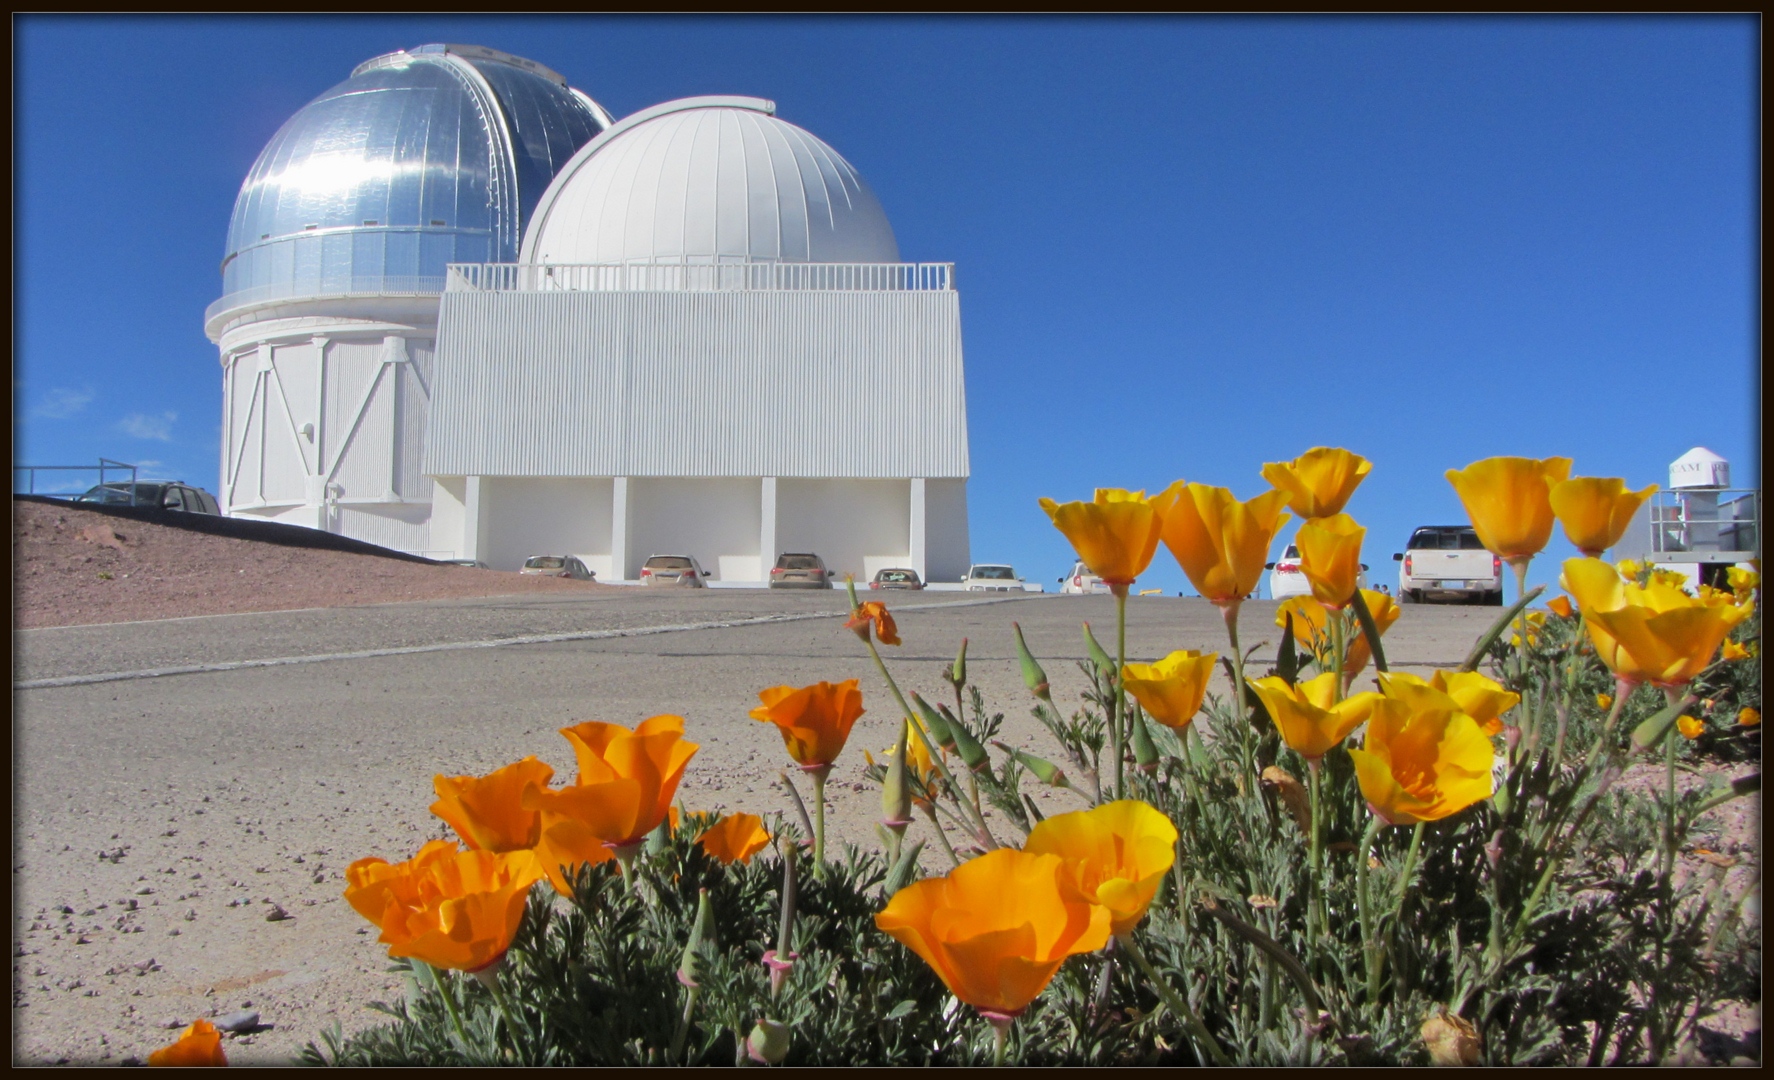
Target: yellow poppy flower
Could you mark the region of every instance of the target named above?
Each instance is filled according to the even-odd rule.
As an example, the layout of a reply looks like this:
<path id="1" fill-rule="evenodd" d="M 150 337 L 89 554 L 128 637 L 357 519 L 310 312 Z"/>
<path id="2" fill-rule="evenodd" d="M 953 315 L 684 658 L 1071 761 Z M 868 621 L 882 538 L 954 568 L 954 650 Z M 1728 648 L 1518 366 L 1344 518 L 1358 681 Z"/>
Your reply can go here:
<path id="1" fill-rule="evenodd" d="M 1722 644 L 1721 658 L 1728 661 L 1747 659 L 1751 655 L 1749 649 L 1737 642 L 1727 640 Z"/>
<path id="2" fill-rule="evenodd" d="M 178 1040 L 170 1045 L 151 1052 L 146 1063 L 151 1067 L 225 1067 L 229 1064 L 221 1047 L 220 1034 L 210 1021 L 199 1018 L 182 1031 Z"/>
<path id="3" fill-rule="evenodd" d="M 1371 461 L 1342 448 L 1315 447 L 1291 462 L 1266 463 L 1260 475 L 1274 487 L 1287 493 L 1289 509 L 1304 519 L 1323 518 L 1339 514 L 1356 488 L 1371 470 Z"/>
<path id="4" fill-rule="evenodd" d="M 1750 608 L 1732 604 L 1730 594 L 1704 587 L 1696 598 L 1670 584 L 1653 580 L 1643 586 L 1623 581 L 1615 568 L 1598 559 L 1568 559 L 1561 584 L 1576 599 L 1585 617 L 1585 624 L 1600 658 L 1619 677 L 1631 682 L 1648 681 L 1662 687 L 1682 687 L 1696 677 L 1711 661 L 1731 629 L 1750 615 Z"/>
<path id="5" fill-rule="evenodd" d="M 1357 587 L 1361 571 L 1360 558 L 1365 529 L 1347 514 L 1338 514 L 1331 517 L 1308 520 L 1299 529 L 1295 542 L 1301 553 L 1300 568 L 1307 578 L 1314 598 L 1331 610 L 1339 610 L 1348 604 Z"/>
<path id="6" fill-rule="evenodd" d="M 1349 750 L 1361 790 L 1374 813 L 1390 826 L 1440 820 L 1492 795 L 1495 747 L 1473 718 L 1455 709 L 1443 695 L 1444 704 L 1425 700 L 1410 701 L 1390 696 L 1374 705 L 1361 748 Z"/>
<path id="7" fill-rule="evenodd" d="M 896 624 L 884 603 L 879 601 L 868 601 L 860 604 L 844 627 L 853 630 L 866 641 L 872 624 L 876 638 L 884 644 L 897 646 L 902 643 L 897 633 Z"/>
<path id="8" fill-rule="evenodd" d="M 1111 914 L 1107 907 L 1084 900 L 1065 880 L 1065 864 L 1059 857 L 1001 848 L 962 864 L 944 877 L 923 879 L 898 891 L 875 919 L 878 928 L 903 943 L 926 961 L 956 997 L 991 1018 L 1007 1019 L 1021 1014 L 1052 978 L 1067 957 L 1103 948 L 1110 936 Z"/>
<path id="9" fill-rule="evenodd" d="M 1521 616 L 1521 620 L 1527 622 L 1527 642 L 1529 647 L 1537 644 L 1547 616 L 1546 611 L 1528 611 Z M 1512 646 L 1518 649 L 1523 648 L 1521 635 L 1519 631 L 1511 633 L 1509 641 Z M 1513 621 L 1509 624 L 1513 627 L 1518 626 L 1518 621 Z"/>
<path id="10" fill-rule="evenodd" d="M 1758 572 L 1734 566 L 1727 569 L 1727 582 L 1737 602 L 1741 604 L 1750 598 L 1760 588 L 1760 578 Z"/>
<path id="11" fill-rule="evenodd" d="M 1504 688 L 1501 684 L 1477 672 L 1436 670 L 1429 685 L 1446 694 L 1457 703 L 1461 711 L 1472 717 L 1489 736 L 1498 733 L 1503 727 L 1501 717 L 1520 702 L 1521 696 Z"/>
<path id="12" fill-rule="evenodd" d="M 408 864 L 390 865 L 379 859 L 360 860 L 347 869 L 347 902 L 382 930 L 380 941 L 389 945 L 389 956 L 418 959 L 437 967 L 473 972 L 486 968 L 502 959 L 516 934 L 530 887 L 546 875 L 541 860 L 531 851 L 504 852 L 440 850 L 433 841 Z"/>
<path id="13" fill-rule="evenodd" d="M 530 783 L 545 788 L 553 775 L 553 768 L 531 756 L 481 777 L 437 775 L 433 782 L 439 799 L 429 809 L 454 829 L 469 849 L 499 852 L 534 848 L 540 840 L 541 816 L 537 811 L 524 809 L 521 803 L 524 790 Z"/>
<path id="14" fill-rule="evenodd" d="M 1149 566 L 1160 538 L 1161 522 L 1145 492 L 1098 488 L 1092 502 L 1070 502 L 1062 504 L 1045 497 L 1039 502 L 1057 529 L 1065 535 L 1089 570 L 1112 587 L 1124 590 Z"/>
<path id="15" fill-rule="evenodd" d="M 688 763 L 700 746 L 683 740 L 683 717 L 663 715 L 650 718 L 632 731 L 620 725 L 588 721 L 560 731 L 574 748 L 580 770 L 575 785 L 558 790 L 526 785 L 521 805 L 542 814 L 542 835 L 536 849 L 551 883 L 563 895 L 571 895 L 570 874 L 574 865 L 601 863 L 642 840 L 670 816 L 671 804 Z"/>
<path id="16" fill-rule="evenodd" d="M 827 768 L 841 752 L 856 720 L 864 712 L 857 679 L 835 684 L 824 682 L 801 688 L 779 686 L 760 691 L 758 695 L 763 704 L 748 713 L 757 721 L 777 724 L 790 756 L 804 769 Z"/>
<path id="17" fill-rule="evenodd" d="M 1295 640 L 1324 665 L 1330 664 L 1331 641 L 1327 628 L 1331 613 L 1313 597 L 1299 596 L 1283 601 L 1277 612 L 1276 625 L 1285 630 L 1291 614 Z M 1351 618 L 1346 622 L 1344 675 L 1346 680 L 1354 680 L 1372 659 L 1371 649 L 1359 622 Z M 1390 595 L 1364 588 L 1360 593 L 1381 636 L 1398 620 L 1402 609 Z"/>
<path id="18" fill-rule="evenodd" d="M 1550 504 L 1550 488 L 1568 477 L 1572 460 L 1560 457 L 1538 460 L 1513 457 L 1494 457 L 1472 463 L 1463 470 L 1449 470 L 1446 475 L 1461 500 L 1484 547 L 1508 562 L 1525 562 L 1541 551 L 1549 540 L 1555 515 Z"/>
<path id="19" fill-rule="evenodd" d="M 1677 721 L 1677 727 L 1681 735 L 1690 740 L 1696 740 L 1705 732 L 1705 725 L 1703 721 L 1691 715 L 1681 715 Z"/>
<path id="20" fill-rule="evenodd" d="M 1141 800 L 1120 800 L 1088 810 L 1054 815 L 1037 824 L 1023 846 L 1028 853 L 1057 855 L 1065 862 L 1065 878 L 1086 900 L 1107 907 L 1111 913 L 1111 934 L 1127 934 L 1141 921 L 1174 860 L 1177 831 L 1168 817 Z"/>
<path id="21" fill-rule="evenodd" d="M 1187 727 L 1200 709 L 1218 654 L 1182 650 L 1173 652 L 1153 664 L 1127 663 L 1124 669 L 1124 681 L 1127 692 L 1135 698 L 1149 716 L 1168 727 L 1181 731 Z"/>
<path id="22" fill-rule="evenodd" d="M 1381 695 L 1371 692 L 1358 693 L 1333 704 L 1338 676 L 1333 672 L 1328 672 L 1290 686 L 1277 675 L 1248 682 L 1258 695 L 1287 745 L 1309 760 L 1318 760 L 1367 719 Z"/>
<path id="23" fill-rule="evenodd" d="M 1637 492 L 1627 491 L 1624 479 L 1581 477 L 1569 479 L 1553 484 L 1549 493 L 1550 504 L 1571 543 L 1586 555 L 1596 557 L 1619 542 L 1642 503 L 1658 490 L 1658 485 L 1651 485 Z"/>
<path id="24" fill-rule="evenodd" d="M 1178 481 L 1151 500 L 1162 522 L 1162 539 L 1201 596 L 1223 606 L 1240 601 L 1256 589 L 1276 534 L 1291 517 L 1281 511 L 1287 497 L 1282 491 L 1271 491 L 1240 503 L 1228 489 Z"/>
<path id="25" fill-rule="evenodd" d="M 1752 707 L 1743 707 L 1738 714 L 1737 724 L 1742 727 L 1749 728 L 1758 726 L 1761 718 L 1758 710 Z"/>
<path id="26" fill-rule="evenodd" d="M 1613 696 L 1605 693 L 1598 693 L 1595 698 L 1597 707 L 1606 712 L 1612 708 L 1614 701 Z"/>
<path id="27" fill-rule="evenodd" d="M 769 844 L 772 836 L 762 828 L 762 820 L 754 814 L 736 813 L 724 817 L 702 834 L 698 841 L 705 852 L 725 865 L 730 865 L 734 862 L 748 863 L 750 858 Z"/>

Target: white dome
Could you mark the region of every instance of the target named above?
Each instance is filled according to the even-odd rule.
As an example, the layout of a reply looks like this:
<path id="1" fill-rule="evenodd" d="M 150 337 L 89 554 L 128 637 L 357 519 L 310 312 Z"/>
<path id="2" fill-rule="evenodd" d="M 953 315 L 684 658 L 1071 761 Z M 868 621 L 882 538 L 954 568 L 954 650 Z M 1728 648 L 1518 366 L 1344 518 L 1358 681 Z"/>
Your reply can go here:
<path id="1" fill-rule="evenodd" d="M 881 205 L 858 172 L 830 146 L 801 128 L 774 117 L 772 102 L 752 98 L 704 97 L 668 102 L 631 115 L 580 149 L 552 180 L 525 233 L 521 257 L 524 262 L 552 264 L 786 262 L 847 263 L 898 263 L 900 251 Z"/>

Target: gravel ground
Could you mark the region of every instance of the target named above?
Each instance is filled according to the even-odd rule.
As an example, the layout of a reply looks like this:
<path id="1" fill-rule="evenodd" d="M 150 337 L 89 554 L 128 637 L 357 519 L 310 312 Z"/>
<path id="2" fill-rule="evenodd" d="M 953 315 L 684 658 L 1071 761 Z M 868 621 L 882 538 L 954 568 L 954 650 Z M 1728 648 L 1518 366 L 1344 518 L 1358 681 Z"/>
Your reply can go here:
<path id="1" fill-rule="evenodd" d="M 122 550 L 69 538 L 89 524 L 51 507 L 35 541 L 15 540 L 15 551 L 54 555 L 39 581 L 62 581 L 18 599 L 39 620 L 16 636 L 14 779 L 14 1062 L 112 1063 L 144 1056 L 194 1017 L 258 1011 L 264 1027 L 226 1040 L 236 1063 L 282 1063 L 336 1021 L 349 1031 L 378 1021 L 365 1005 L 402 992 L 374 932 L 341 901 L 343 867 L 369 853 L 400 859 L 445 830 L 429 813 L 432 774 L 482 773 L 531 752 L 569 773 L 572 757 L 555 729 L 585 718 L 631 723 L 661 711 L 681 713 L 700 749 L 681 792 L 689 808 L 773 813 L 786 807 L 775 777 L 786 761 L 773 729 L 745 718 L 759 687 L 859 677 L 868 708 L 830 785 L 830 822 L 838 837 L 871 844 L 879 793 L 861 781 L 861 751 L 891 744 L 894 724 L 878 676 L 841 621 L 844 594 L 598 587 L 183 534 L 158 547 L 153 526 L 136 526 Z M 946 691 L 938 675 L 961 637 L 970 638 L 970 676 L 1006 715 L 1005 740 L 1038 748 L 1044 737 L 1028 717 L 1007 623 L 1019 620 L 1061 697 L 1079 690 L 1080 621 L 1113 627 L 1113 604 L 1105 597 L 975 598 L 932 593 L 893 598 L 906 646 L 886 652 L 903 685 L 930 695 Z M 369 588 L 421 587 L 423 580 L 376 574 L 442 574 L 429 583 L 496 579 L 541 590 L 538 594 L 218 615 L 178 606 L 273 558 L 288 558 L 286 577 L 312 583 L 302 599 L 241 588 L 231 602 L 273 608 L 366 603 Z M 1386 639 L 1396 667 L 1456 664 L 1491 613 L 1476 608 L 1410 607 Z M 1220 648 L 1219 614 L 1202 601 L 1150 597 L 1129 604 L 1129 656 L 1148 659 L 1175 648 Z M 189 584 L 132 593 L 136 621 L 153 614 L 157 595 L 181 618 L 75 626 L 109 612 L 90 594 L 125 581 L 82 577 L 84 555 L 139 559 L 173 550 L 140 573 Z M 1737 855 L 1734 879 L 1758 873 L 1759 799 L 1728 806 L 1712 849 Z M 1246 642 L 1274 641 L 1274 604 L 1249 603 L 1243 623 Z M 1710 1024 L 1732 1039 L 1759 1039 L 1759 1013 L 1740 1008 Z M 1655 769 L 1637 769 L 1623 783 L 1654 784 Z M 1052 811 L 1072 808 L 1062 793 L 1043 792 Z M 358 591 L 327 595 L 318 581 Z"/>
<path id="2" fill-rule="evenodd" d="M 609 586 L 447 565 L 432 565 L 344 552 L 306 549 L 203 534 L 151 523 L 119 519 L 79 507 L 13 501 L 15 626 L 29 628 L 112 623 L 190 616 L 376 604 L 404 601 L 517 594 L 580 593 Z"/>

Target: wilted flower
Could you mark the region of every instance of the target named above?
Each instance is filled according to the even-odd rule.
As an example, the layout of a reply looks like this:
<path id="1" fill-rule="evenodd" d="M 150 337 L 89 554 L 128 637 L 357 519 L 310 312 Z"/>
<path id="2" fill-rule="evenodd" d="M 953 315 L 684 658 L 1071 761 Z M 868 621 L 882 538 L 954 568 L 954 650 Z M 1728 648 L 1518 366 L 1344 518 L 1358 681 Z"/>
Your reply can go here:
<path id="1" fill-rule="evenodd" d="M 1315 447 L 1291 462 L 1266 463 L 1260 473 L 1271 485 L 1287 494 L 1289 509 L 1304 519 L 1323 518 L 1339 514 L 1356 488 L 1371 470 L 1371 462 L 1343 448 Z"/>
<path id="2" fill-rule="evenodd" d="M 1550 488 L 1568 477 L 1572 460 L 1558 457 L 1541 460 L 1512 457 L 1493 457 L 1472 463 L 1463 470 L 1449 470 L 1446 475 L 1459 496 L 1484 547 L 1510 563 L 1524 562 L 1542 550 L 1549 540 L 1554 517 L 1550 499 Z"/>
<path id="3" fill-rule="evenodd" d="M 1651 485 L 1637 492 L 1627 491 L 1624 479 L 1582 477 L 1563 480 L 1552 485 L 1549 495 L 1550 504 L 1571 543 L 1586 555 L 1597 558 L 1621 539 L 1641 504 L 1659 489 L 1657 485 Z"/>
<path id="4" fill-rule="evenodd" d="M 1091 809 L 1055 815 L 1037 824 L 1025 842 L 1026 853 L 1058 855 L 1065 863 L 1065 877 L 1087 900 L 1107 907 L 1112 915 L 1111 933 L 1118 935 L 1128 933 L 1141 921 L 1173 861 L 1178 831 L 1166 816 L 1142 800 L 1120 800 Z"/>
<path id="5" fill-rule="evenodd" d="M 530 886 L 545 876 L 544 867 L 534 852 L 461 851 L 445 840 L 427 843 L 411 862 L 394 865 L 375 857 L 356 861 L 347 870 L 348 887 L 344 896 L 354 909 L 383 930 L 379 941 L 389 945 L 390 957 L 410 957 L 440 968 L 477 972 L 501 960 L 516 934 Z"/>
<path id="6" fill-rule="evenodd" d="M 571 895 L 567 869 L 579 863 L 600 863 L 643 841 L 667 816 L 687 763 L 700 747 L 683 739 L 684 720 L 676 715 L 659 715 L 644 722 L 632 731 L 620 725 L 588 721 L 560 731 L 574 747 L 580 771 L 575 786 L 554 790 L 535 785 L 525 788 L 523 806 L 542 812 L 542 837 L 536 849 L 551 882 L 562 895 Z"/>
<path id="7" fill-rule="evenodd" d="M 955 996 L 993 1019 L 1019 1016 L 1048 983 L 1068 956 L 1102 949 L 1110 936 L 1111 914 L 1107 907 L 1084 900 L 1065 880 L 1065 864 L 1059 857 L 1001 848 L 960 865 L 944 877 L 923 879 L 898 891 L 875 919 L 877 927 L 913 950 L 926 961 Z"/>
<path id="8" fill-rule="evenodd" d="M 1163 659 L 1150 664 L 1129 663 L 1124 666 L 1124 680 L 1127 692 L 1135 698 L 1149 716 L 1160 723 L 1179 731 L 1187 727 L 1200 709 L 1218 654 L 1179 650 L 1171 653 Z"/>
<path id="9" fill-rule="evenodd" d="M 1432 690 L 1402 698 L 1389 696 L 1373 705 L 1362 747 L 1349 750 L 1363 794 L 1375 814 L 1391 825 L 1441 820 L 1493 794 L 1495 750 L 1491 741 L 1473 718 L 1459 711 L 1453 700 Z"/>
<path id="10" fill-rule="evenodd" d="M 1277 675 L 1248 682 L 1258 695 L 1287 745 L 1309 760 L 1316 761 L 1366 720 L 1381 696 L 1372 692 L 1362 692 L 1333 703 L 1337 687 L 1338 673 L 1326 672 L 1312 679 L 1301 681 L 1291 686 Z"/>
<path id="11" fill-rule="evenodd" d="M 735 813 L 724 817 L 702 834 L 698 841 L 706 853 L 726 866 L 735 862 L 748 863 L 750 858 L 769 844 L 772 836 L 762 828 L 761 818 L 748 813 Z"/>
<path id="12" fill-rule="evenodd" d="M 469 849 L 497 851 L 530 850 L 540 841 L 541 815 L 522 806 L 523 791 L 530 784 L 545 788 L 554 773 L 552 768 L 531 755 L 482 777 L 437 775 L 433 784 L 439 799 L 429 810 L 451 826 Z"/>
<path id="13" fill-rule="evenodd" d="M 1755 727 L 1759 725 L 1761 718 L 1759 711 L 1752 707 L 1744 707 L 1739 712 L 1737 718 L 1737 724 L 1742 727 L 1747 728 Z"/>
<path id="14" fill-rule="evenodd" d="M 1705 725 L 1703 721 L 1691 715 L 1684 714 L 1677 719 L 1677 727 L 1681 735 L 1690 740 L 1696 740 L 1705 732 Z"/>
<path id="15" fill-rule="evenodd" d="M 1331 663 L 1331 646 L 1327 629 L 1331 613 L 1316 599 L 1306 596 L 1296 596 L 1284 601 L 1277 612 L 1276 625 L 1285 629 L 1291 614 L 1295 640 L 1314 654 L 1322 666 Z M 1358 623 L 1354 623 L 1346 637 L 1344 675 L 1346 680 L 1353 680 L 1372 659 L 1371 647 Z M 1381 636 L 1396 622 L 1401 613 L 1401 608 L 1390 595 L 1364 588 L 1360 593 Z"/>
<path id="16" fill-rule="evenodd" d="M 1061 503 L 1042 497 L 1040 504 L 1058 530 L 1066 536 L 1090 571 L 1112 586 L 1123 590 L 1145 571 L 1153 557 L 1161 534 L 1161 521 L 1145 492 L 1098 488 L 1092 501 Z"/>
<path id="17" fill-rule="evenodd" d="M 1311 834 L 1309 794 L 1306 787 L 1290 773 L 1278 766 L 1273 765 L 1263 768 L 1259 782 L 1265 790 L 1274 790 L 1305 836 Z"/>
<path id="18" fill-rule="evenodd" d="M 207 1019 L 198 1019 L 184 1029 L 175 1043 L 149 1053 L 147 1064 L 152 1067 L 226 1067 L 228 1063 L 220 1045 L 221 1041 L 219 1031 Z"/>
<path id="19" fill-rule="evenodd" d="M 1699 597 L 1690 596 L 1677 587 L 1654 580 L 1642 586 L 1622 580 L 1615 568 L 1598 559 L 1569 559 L 1564 565 L 1563 587 L 1577 599 L 1585 617 L 1585 624 L 1600 658 L 1620 678 L 1671 687 L 1686 685 L 1709 664 L 1730 630 L 1750 615 L 1750 608 L 1732 603 L 1730 594 L 1702 586 Z"/>
<path id="20" fill-rule="evenodd" d="M 1347 514 L 1338 514 L 1330 517 L 1308 520 L 1299 529 L 1295 542 L 1301 553 L 1300 569 L 1306 576 L 1314 597 L 1328 608 L 1338 611 L 1348 604 L 1358 585 L 1361 571 L 1360 555 L 1365 529 Z"/>
<path id="21" fill-rule="evenodd" d="M 1269 491 L 1246 502 L 1239 502 L 1227 488 L 1177 481 L 1151 500 L 1162 522 L 1162 539 L 1201 595 L 1221 606 L 1242 600 L 1257 588 L 1274 536 L 1291 517 L 1281 511 L 1287 499 L 1286 492 Z"/>
<path id="22" fill-rule="evenodd" d="M 1421 1026 L 1420 1032 L 1434 1065 L 1444 1067 L 1469 1067 L 1477 1064 L 1481 1049 L 1481 1041 L 1473 1025 L 1458 1015 L 1449 1012 L 1445 1006 L 1438 1006 L 1438 1012 L 1428 1017 Z"/>
<path id="23" fill-rule="evenodd" d="M 894 620 L 882 601 L 868 601 L 860 604 L 844 627 L 853 630 L 866 641 L 872 624 L 876 638 L 885 645 L 901 645 Z"/>
<path id="24" fill-rule="evenodd" d="M 748 714 L 758 721 L 773 723 L 778 727 L 790 756 L 805 769 L 828 768 L 842 751 L 852 727 L 864 711 L 857 679 L 836 684 L 821 682 L 802 688 L 779 686 L 760 691 L 758 696 L 763 703 Z"/>

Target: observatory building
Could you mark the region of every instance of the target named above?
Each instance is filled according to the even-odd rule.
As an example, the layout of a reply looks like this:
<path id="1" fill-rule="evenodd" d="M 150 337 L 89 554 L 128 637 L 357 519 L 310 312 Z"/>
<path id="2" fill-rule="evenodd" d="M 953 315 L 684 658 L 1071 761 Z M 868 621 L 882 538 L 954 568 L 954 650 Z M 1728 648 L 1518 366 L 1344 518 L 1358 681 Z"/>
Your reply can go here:
<path id="1" fill-rule="evenodd" d="M 890 222 L 860 174 L 832 148 L 755 97 L 701 97 L 663 103 L 618 121 L 540 64 L 477 47 L 431 45 L 372 59 L 290 119 L 259 157 L 235 205 L 223 291 L 205 319 L 224 369 L 223 511 L 306 525 L 437 558 L 473 559 L 506 570 L 537 554 L 575 554 L 603 580 L 634 580 L 649 554 L 694 555 L 718 584 L 764 583 L 779 552 L 817 552 L 838 575 L 909 565 L 929 581 L 956 580 L 968 569 L 967 442 L 958 302 L 951 264 L 902 264 Z"/>

